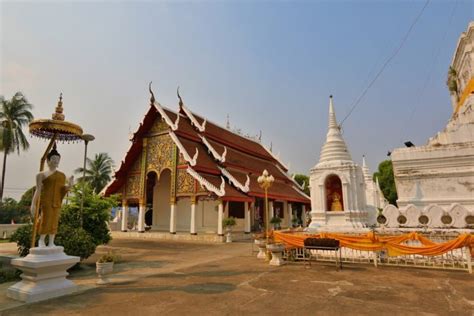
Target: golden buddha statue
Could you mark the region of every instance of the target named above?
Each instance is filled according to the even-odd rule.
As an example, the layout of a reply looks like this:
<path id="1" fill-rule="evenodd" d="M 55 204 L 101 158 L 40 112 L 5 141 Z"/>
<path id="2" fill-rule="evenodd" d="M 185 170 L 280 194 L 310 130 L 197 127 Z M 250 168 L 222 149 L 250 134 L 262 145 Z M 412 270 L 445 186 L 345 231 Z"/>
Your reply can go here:
<path id="1" fill-rule="evenodd" d="M 40 236 L 38 247 L 45 247 L 45 239 L 46 235 L 49 235 L 48 247 L 55 247 L 54 238 L 57 232 L 60 212 L 63 198 L 69 189 L 73 184 L 73 177 L 69 177 L 68 185 L 66 185 L 66 178 L 65 174 L 57 170 L 60 160 L 60 155 L 56 149 L 56 144 L 47 156 L 47 162 L 49 170 L 39 173 L 36 177 L 36 189 L 32 200 L 31 211 L 34 216 L 38 199 L 39 198 L 40 217 L 37 228 Z"/>
<path id="2" fill-rule="evenodd" d="M 332 211 L 343 211 L 342 203 L 340 202 L 340 198 L 341 198 L 340 194 L 336 192 L 335 192 L 330 196 L 332 197 L 331 210 Z"/>

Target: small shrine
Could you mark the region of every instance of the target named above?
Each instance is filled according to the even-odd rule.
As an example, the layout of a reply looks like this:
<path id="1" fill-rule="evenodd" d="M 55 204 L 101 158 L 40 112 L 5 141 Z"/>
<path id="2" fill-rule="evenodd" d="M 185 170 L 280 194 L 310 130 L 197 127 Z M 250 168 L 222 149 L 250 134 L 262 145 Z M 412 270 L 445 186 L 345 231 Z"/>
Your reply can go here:
<path id="1" fill-rule="evenodd" d="M 329 121 L 326 141 L 321 150 L 319 162 L 311 170 L 310 176 L 311 192 L 311 201 L 312 205 L 310 229 L 320 231 L 347 231 L 362 230 L 376 222 L 377 209 L 385 206 L 386 202 L 377 183 L 373 181 L 364 158 L 362 167 L 355 163 L 352 159 L 342 135 L 340 127 L 337 122 L 332 97 L 330 95 L 329 110 Z"/>

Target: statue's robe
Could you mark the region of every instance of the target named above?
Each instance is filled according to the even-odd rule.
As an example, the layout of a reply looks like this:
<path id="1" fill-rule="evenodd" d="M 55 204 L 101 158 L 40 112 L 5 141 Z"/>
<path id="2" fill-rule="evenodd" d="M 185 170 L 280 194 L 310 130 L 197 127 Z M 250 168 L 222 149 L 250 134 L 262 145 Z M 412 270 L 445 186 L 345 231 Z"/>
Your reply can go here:
<path id="1" fill-rule="evenodd" d="M 66 178 L 65 174 L 59 171 L 56 171 L 44 179 L 43 178 L 41 191 L 40 204 L 41 218 L 39 222 L 38 231 L 40 235 L 47 234 L 56 234 L 57 232 L 60 213 L 63 198 L 67 192 L 66 182 Z"/>

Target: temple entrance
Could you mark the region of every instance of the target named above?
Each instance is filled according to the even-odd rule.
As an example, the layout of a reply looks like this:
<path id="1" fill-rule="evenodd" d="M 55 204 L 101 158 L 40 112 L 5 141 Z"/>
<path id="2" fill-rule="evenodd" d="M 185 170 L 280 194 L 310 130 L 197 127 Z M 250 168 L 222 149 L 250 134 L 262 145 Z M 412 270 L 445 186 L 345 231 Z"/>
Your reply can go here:
<path id="1" fill-rule="evenodd" d="M 168 169 L 164 169 L 161 173 L 157 180 L 153 188 L 153 192 L 151 204 L 153 209 L 152 220 L 153 228 L 161 230 L 169 230 L 170 218 L 170 201 L 171 179 L 171 171 Z"/>
<path id="2" fill-rule="evenodd" d="M 325 183 L 326 205 L 326 211 L 344 211 L 344 205 L 342 189 L 342 183 L 340 179 L 337 175 L 330 175 L 326 178 Z"/>
<path id="3" fill-rule="evenodd" d="M 157 174 L 154 172 L 150 172 L 147 174 L 146 183 L 146 201 L 145 222 L 145 226 L 151 227 L 153 224 L 153 196 L 154 188 L 156 184 L 157 180 Z"/>

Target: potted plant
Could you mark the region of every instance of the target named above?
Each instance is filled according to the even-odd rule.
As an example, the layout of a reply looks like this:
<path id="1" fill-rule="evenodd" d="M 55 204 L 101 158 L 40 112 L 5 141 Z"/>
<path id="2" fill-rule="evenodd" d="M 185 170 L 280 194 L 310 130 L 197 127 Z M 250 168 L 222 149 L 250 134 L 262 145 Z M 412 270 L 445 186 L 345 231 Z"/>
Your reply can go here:
<path id="1" fill-rule="evenodd" d="M 96 263 L 96 271 L 99 277 L 97 284 L 102 285 L 110 283 L 110 281 L 107 277 L 107 275 L 113 272 L 114 261 L 115 262 L 119 261 L 119 257 L 115 255 L 111 252 L 107 252 L 109 253 L 104 254 L 100 257 L 99 258 Z"/>
<path id="2" fill-rule="evenodd" d="M 275 216 L 271 218 L 270 222 L 273 226 L 275 230 L 279 229 L 280 228 L 281 218 L 277 216 Z"/>
<path id="3" fill-rule="evenodd" d="M 294 216 L 291 221 L 292 223 L 292 227 L 296 227 L 298 226 L 298 222 L 299 222 L 297 217 L 295 216 Z"/>
<path id="4" fill-rule="evenodd" d="M 223 219 L 223 226 L 226 230 L 226 242 L 230 243 L 231 241 L 232 243 L 232 234 L 231 236 L 232 231 L 232 227 L 236 225 L 236 221 L 235 218 L 231 217 L 230 217 Z"/>

